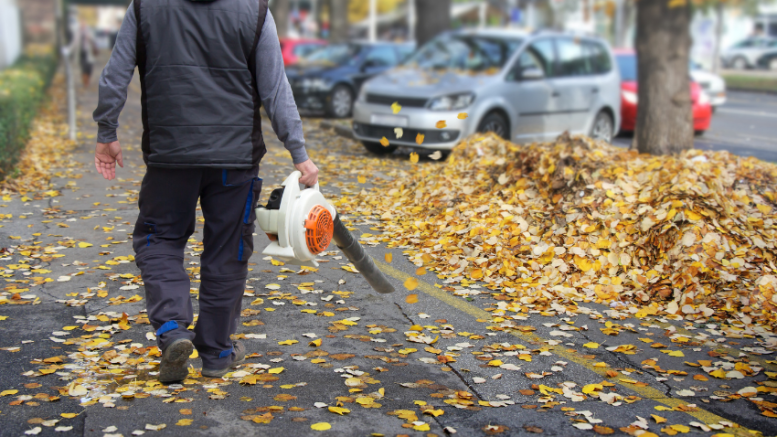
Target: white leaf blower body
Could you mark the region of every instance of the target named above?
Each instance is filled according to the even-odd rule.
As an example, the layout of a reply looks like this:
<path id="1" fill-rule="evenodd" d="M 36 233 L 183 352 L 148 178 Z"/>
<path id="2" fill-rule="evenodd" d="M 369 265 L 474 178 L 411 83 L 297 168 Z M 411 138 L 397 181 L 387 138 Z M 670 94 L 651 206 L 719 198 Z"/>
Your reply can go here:
<path id="1" fill-rule="evenodd" d="M 256 209 L 257 224 L 273 241 L 264 249 L 263 254 L 273 256 L 286 263 L 298 265 L 318 266 L 316 256 L 328 248 L 333 236 L 333 225 L 337 214 L 335 208 L 329 204 L 319 190 L 319 185 L 301 190 L 299 185 L 300 171 L 293 171 L 282 184 L 284 186 L 279 209 L 269 209 L 261 206 Z"/>

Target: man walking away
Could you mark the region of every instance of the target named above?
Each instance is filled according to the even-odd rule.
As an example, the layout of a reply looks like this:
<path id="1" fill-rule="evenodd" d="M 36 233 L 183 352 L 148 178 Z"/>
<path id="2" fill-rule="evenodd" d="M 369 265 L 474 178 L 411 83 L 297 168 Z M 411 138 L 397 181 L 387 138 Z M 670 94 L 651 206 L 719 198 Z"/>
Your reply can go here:
<path id="1" fill-rule="evenodd" d="M 164 383 L 179 381 L 187 377 L 187 359 L 196 346 L 203 363 L 202 376 L 221 377 L 245 359 L 245 347 L 230 337 L 236 331 L 247 272 L 247 262 L 253 252 L 254 211 L 263 181 L 257 177 L 259 164 L 265 152 L 259 108 L 263 105 L 277 135 L 291 154 L 295 167 L 303 173 L 300 182 L 312 187 L 317 181 L 318 170 L 306 154 L 300 118 L 286 77 L 275 25 L 265 0 L 134 0 L 126 14 L 112 55 L 100 78 L 99 103 L 93 117 L 99 126 L 95 158 L 96 169 L 108 180 L 115 178 L 115 165 L 124 166 L 116 131 L 134 69 L 138 67 L 142 92 L 143 156 L 148 168 L 140 190 L 138 219 L 132 236 L 137 262 L 145 285 L 149 317 L 163 354 L 158 377 Z M 183 264 L 184 247 L 194 230 L 198 198 L 205 218 L 199 301 L 199 317 L 193 332 L 186 329 L 193 321 L 189 278 Z"/>

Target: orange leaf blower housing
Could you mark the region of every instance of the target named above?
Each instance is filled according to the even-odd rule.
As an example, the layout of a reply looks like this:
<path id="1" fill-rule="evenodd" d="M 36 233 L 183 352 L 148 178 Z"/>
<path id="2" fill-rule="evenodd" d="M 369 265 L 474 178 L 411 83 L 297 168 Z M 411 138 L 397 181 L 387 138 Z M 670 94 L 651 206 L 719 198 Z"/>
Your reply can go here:
<path id="1" fill-rule="evenodd" d="M 357 241 L 340 220 L 334 207 L 328 203 L 319 190 L 318 184 L 301 190 L 299 185 L 300 171 L 295 171 L 282 183 L 283 188 L 273 190 L 267 205 L 256 209 L 257 223 L 270 239 L 270 244 L 264 249 L 263 254 L 273 256 L 289 264 L 317 266 L 316 256 L 325 251 L 333 240 L 339 248 L 374 289 L 381 293 L 393 292 L 394 288 Z"/>

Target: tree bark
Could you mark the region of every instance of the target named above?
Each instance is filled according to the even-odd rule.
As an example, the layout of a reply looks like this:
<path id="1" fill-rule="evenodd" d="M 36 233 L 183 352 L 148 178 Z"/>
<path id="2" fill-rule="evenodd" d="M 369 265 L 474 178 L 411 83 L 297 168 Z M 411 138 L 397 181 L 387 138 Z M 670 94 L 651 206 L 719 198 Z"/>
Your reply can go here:
<path id="1" fill-rule="evenodd" d="M 421 46 L 435 37 L 439 34 L 451 28 L 451 19 L 450 15 L 451 7 L 451 0 L 415 0 L 416 12 L 416 26 L 415 33 L 417 46 Z"/>
<path id="2" fill-rule="evenodd" d="M 331 15 L 331 11 L 330 0 L 320 0 L 317 7 L 316 11 L 317 13 L 316 17 L 318 29 L 318 37 L 323 39 L 324 35 L 324 25 L 326 21 L 330 20 Z M 328 39 L 328 32 L 326 36 Z"/>
<path id="3" fill-rule="evenodd" d="M 329 30 L 330 34 L 330 42 L 335 43 L 340 43 L 348 41 L 348 0 L 330 0 L 330 26 Z"/>
<path id="4" fill-rule="evenodd" d="M 661 154 L 673 154 L 693 147 L 694 133 L 692 119 L 690 84 L 688 70 L 691 41 L 690 32 L 690 21 L 691 15 L 690 2 L 684 6 L 670 8 L 668 0 L 638 0 L 637 5 L 637 26 L 636 47 L 638 62 L 638 110 L 635 136 L 636 148 L 640 153 Z"/>
<path id="5" fill-rule="evenodd" d="M 288 29 L 290 9 L 290 1 L 286 0 L 273 0 L 270 9 L 276 26 L 278 37 L 283 38 L 287 37 L 288 33 Z"/>

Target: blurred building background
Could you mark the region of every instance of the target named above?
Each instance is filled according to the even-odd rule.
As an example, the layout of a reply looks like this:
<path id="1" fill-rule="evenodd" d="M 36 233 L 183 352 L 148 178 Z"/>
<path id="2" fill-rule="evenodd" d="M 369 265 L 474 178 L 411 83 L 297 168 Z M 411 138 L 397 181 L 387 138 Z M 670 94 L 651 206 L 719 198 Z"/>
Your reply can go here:
<path id="1" fill-rule="evenodd" d="M 606 39 L 615 47 L 633 47 L 636 2 L 632 0 L 452 0 L 450 10 L 452 28 L 473 27 L 513 27 L 528 30 L 550 28 L 597 35 Z M 414 0 L 269 0 L 277 22 L 280 36 L 292 38 L 326 38 L 344 34 L 347 39 L 415 40 L 415 23 L 425 21 L 427 17 L 416 17 Z M 99 48 L 111 48 L 129 0 L 0 0 L 0 68 L 10 65 L 20 54 L 26 43 L 54 44 L 57 38 L 56 11 L 59 6 L 91 27 Z M 725 48 L 753 33 L 757 25 L 766 35 L 777 36 L 777 2 L 768 0 L 753 0 L 738 2 L 720 0 L 721 8 L 710 7 L 696 11 L 691 30 L 694 42 L 692 56 L 695 61 L 708 67 L 712 66 L 717 41 Z M 345 11 L 340 22 L 332 11 Z M 720 19 L 723 24 L 718 35 L 717 24 Z M 332 34 L 332 27 L 339 31 Z"/>

